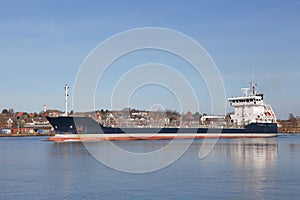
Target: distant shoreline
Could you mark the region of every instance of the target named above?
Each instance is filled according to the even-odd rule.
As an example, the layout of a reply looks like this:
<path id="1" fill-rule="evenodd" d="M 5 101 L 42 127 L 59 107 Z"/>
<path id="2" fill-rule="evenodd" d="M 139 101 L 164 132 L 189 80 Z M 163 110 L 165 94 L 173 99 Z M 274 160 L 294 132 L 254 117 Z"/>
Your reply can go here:
<path id="1" fill-rule="evenodd" d="M 278 132 L 285 133 L 292 133 L 290 134 L 295 133 L 300 133 L 300 127 L 279 127 L 278 130 Z"/>

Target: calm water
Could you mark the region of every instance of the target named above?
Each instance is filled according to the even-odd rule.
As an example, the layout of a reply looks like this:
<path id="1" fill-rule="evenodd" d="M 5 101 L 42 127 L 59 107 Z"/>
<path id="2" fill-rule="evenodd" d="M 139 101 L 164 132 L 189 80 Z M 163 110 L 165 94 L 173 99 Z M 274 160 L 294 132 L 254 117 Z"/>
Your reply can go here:
<path id="1" fill-rule="evenodd" d="M 27 138 L 0 138 L 0 199 L 127 199 L 225 199 L 284 199 L 298 199 L 300 195 L 300 135 L 282 135 L 277 138 L 261 139 L 221 139 L 206 159 L 199 159 L 198 154 L 200 146 L 203 140 L 195 140 L 191 147 L 180 159 L 168 167 L 155 172 L 144 174 L 130 174 L 121 172 L 108 168 L 93 158 L 81 143 L 56 143 L 45 141 L 46 138 L 37 137 Z M 135 150 L 139 152 L 163 146 L 167 141 L 123 141 L 118 144 L 125 149 Z M 178 144 L 186 142 L 182 139 Z"/>

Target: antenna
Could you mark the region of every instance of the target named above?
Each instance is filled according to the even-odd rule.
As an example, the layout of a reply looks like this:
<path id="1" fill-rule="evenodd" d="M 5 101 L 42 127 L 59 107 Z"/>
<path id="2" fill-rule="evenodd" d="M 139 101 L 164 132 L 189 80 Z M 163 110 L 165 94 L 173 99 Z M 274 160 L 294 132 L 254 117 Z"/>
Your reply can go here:
<path id="1" fill-rule="evenodd" d="M 254 75 L 255 65 L 253 65 L 252 72 L 252 79 L 250 83 L 250 87 L 251 89 L 252 95 L 255 95 L 255 93 L 256 95 L 255 86 L 257 86 L 254 82 Z"/>
<path id="2" fill-rule="evenodd" d="M 253 95 L 257 94 L 256 93 L 255 86 L 257 86 L 257 83 L 256 85 L 252 79 L 250 83 L 250 86 L 252 94 Z"/>
<path id="3" fill-rule="evenodd" d="M 254 81 L 254 77 L 255 65 L 253 63 L 252 72 L 252 81 Z"/>
<path id="4" fill-rule="evenodd" d="M 68 95 L 69 97 L 68 92 L 69 87 L 66 83 L 64 88 L 65 90 L 65 116 L 69 115 L 68 114 Z"/>

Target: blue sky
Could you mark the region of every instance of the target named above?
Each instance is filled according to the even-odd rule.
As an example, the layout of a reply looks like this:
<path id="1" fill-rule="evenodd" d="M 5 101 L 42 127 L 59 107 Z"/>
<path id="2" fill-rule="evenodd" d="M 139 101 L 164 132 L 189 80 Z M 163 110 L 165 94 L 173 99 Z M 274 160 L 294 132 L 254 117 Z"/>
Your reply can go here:
<path id="1" fill-rule="evenodd" d="M 17 111 L 40 112 L 45 104 L 50 108 L 64 109 L 64 84 L 67 83 L 72 87 L 78 70 L 84 59 L 93 48 L 102 41 L 115 34 L 133 28 L 154 26 L 173 29 L 181 32 L 193 38 L 203 46 L 213 59 L 220 71 L 224 81 L 227 97 L 240 95 L 240 88 L 247 86 L 253 74 L 258 85 L 258 90 L 265 93 L 265 100 L 272 105 L 279 118 L 286 118 L 290 112 L 300 116 L 300 108 L 299 104 L 300 96 L 299 90 L 300 78 L 300 1 L 171 1 L 29 1 L 2 1 L 0 8 L 0 54 L 1 86 L 0 109 L 7 108 L 13 108 Z M 135 107 L 143 107 L 143 102 L 147 102 L 142 96 L 137 93 Z M 97 108 L 108 108 L 107 103 L 99 101 Z M 145 94 L 152 91 L 149 88 L 145 88 Z M 204 105 L 203 112 L 208 112 Z"/>

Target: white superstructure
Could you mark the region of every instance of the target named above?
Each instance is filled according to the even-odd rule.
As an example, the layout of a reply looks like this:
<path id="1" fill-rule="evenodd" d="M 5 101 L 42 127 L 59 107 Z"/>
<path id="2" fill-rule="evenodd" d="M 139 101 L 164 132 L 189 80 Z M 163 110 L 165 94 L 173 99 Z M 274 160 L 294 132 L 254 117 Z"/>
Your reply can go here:
<path id="1" fill-rule="evenodd" d="M 255 91 L 255 87 L 253 82 L 252 80 L 250 88 L 242 88 L 244 95 L 240 97 L 233 97 L 228 99 L 230 104 L 230 105 L 234 107 L 234 114 L 230 115 L 231 120 L 233 124 L 238 125 L 246 125 L 252 123 L 276 123 L 276 117 L 274 112 L 273 111 L 271 106 L 264 103 L 263 94 L 260 94 Z M 250 92 L 248 91 L 251 90 Z"/>

